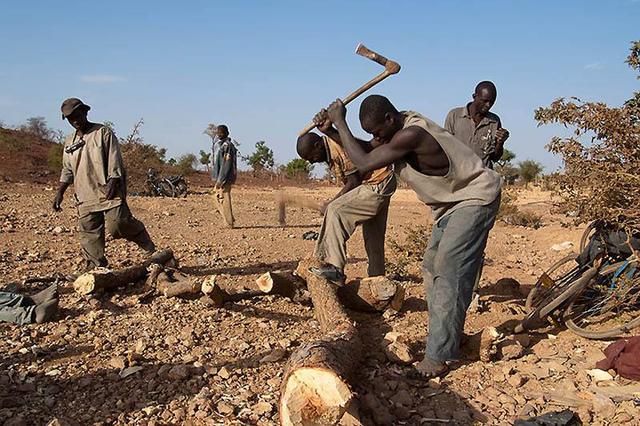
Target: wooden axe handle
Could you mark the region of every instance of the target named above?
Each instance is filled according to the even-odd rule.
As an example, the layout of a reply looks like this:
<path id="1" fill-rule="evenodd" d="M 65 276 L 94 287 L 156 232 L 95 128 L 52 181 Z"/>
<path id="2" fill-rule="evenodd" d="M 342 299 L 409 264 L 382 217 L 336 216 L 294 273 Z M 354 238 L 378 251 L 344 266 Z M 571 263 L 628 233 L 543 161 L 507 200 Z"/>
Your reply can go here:
<path id="1" fill-rule="evenodd" d="M 384 71 L 357 89 L 342 100 L 343 104 L 347 105 L 359 96 L 391 75 L 395 74 L 397 72 L 391 72 L 386 69 Z M 300 137 L 308 133 L 316 127 L 316 125 L 312 120 L 299 134 Z"/>

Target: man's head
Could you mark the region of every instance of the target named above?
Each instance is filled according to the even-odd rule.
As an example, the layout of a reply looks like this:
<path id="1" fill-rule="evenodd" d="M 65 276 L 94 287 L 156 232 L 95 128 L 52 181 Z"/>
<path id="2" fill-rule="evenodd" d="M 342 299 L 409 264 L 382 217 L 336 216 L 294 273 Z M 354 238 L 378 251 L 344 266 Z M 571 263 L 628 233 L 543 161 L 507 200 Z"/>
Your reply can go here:
<path id="1" fill-rule="evenodd" d="M 62 118 L 67 119 L 71 126 L 78 130 L 86 128 L 88 124 L 87 114 L 90 109 L 90 107 L 77 98 L 68 98 L 61 105 Z"/>
<path id="2" fill-rule="evenodd" d="M 307 133 L 307 134 L 300 136 L 297 141 L 297 146 L 296 146 L 298 155 L 303 159 L 313 164 L 314 163 L 326 162 L 327 158 L 326 151 L 322 137 L 315 133 Z"/>
<path id="3" fill-rule="evenodd" d="M 373 136 L 378 142 L 383 143 L 389 142 L 395 133 L 402 129 L 403 125 L 403 120 L 401 115 L 388 98 L 380 95 L 370 95 L 364 99 L 360 107 L 359 116 L 362 128 Z"/>
<path id="4" fill-rule="evenodd" d="M 476 111 L 482 115 L 486 115 L 494 104 L 497 97 L 497 90 L 495 85 L 490 81 L 481 81 L 476 87 L 473 96 L 473 102 L 475 111 Z"/>
<path id="5" fill-rule="evenodd" d="M 216 129 L 216 134 L 219 139 L 224 139 L 228 137 L 229 135 L 229 131 L 227 126 L 225 125 L 218 125 Z"/>

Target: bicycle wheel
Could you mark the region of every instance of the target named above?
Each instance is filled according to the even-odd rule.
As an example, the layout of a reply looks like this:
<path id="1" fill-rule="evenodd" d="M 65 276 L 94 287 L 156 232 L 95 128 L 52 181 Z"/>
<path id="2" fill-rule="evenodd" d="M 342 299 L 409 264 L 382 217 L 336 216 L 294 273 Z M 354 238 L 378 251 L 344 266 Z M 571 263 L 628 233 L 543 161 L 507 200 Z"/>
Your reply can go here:
<path id="1" fill-rule="evenodd" d="M 581 273 L 580 267 L 576 261 L 577 254 L 572 253 L 553 264 L 547 271 L 542 274 L 528 294 L 525 304 L 526 311 L 530 312 L 541 306 L 544 306 L 561 294 L 570 283 L 579 277 Z"/>
<path id="2" fill-rule="evenodd" d="M 570 302 L 565 311 L 564 316 L 567 327 L 575 333 L 586 338 L 599 339 L 614 337 L 623 334 L 640 325 L 640 268 L 637 260 L 620 262 L 604 267 L 598 276 L 591 280 L 588 286 Z"/>
<path id="3" fill-rule="evenodd" d="M 178 197 L 186 197 L 187 195 L 187 184 L 183 181 L 179 181 L 175 186 L 175 195 Z"/>
<path id="4" fill-rule="evenodd" d="M 167 180 L 163 180 L 158 184 L 161 194 L 167 197 L 174 197 L 175 195 L 175 189 L 172 183 Z"/>
<path id="5" fill-rule="evenodd" d="M 542 303 L 525 316 L 525 317 L 515 329 L 514 332 L 519 333 L 536 328 L 550 315 L 573 297 L 583 291 L 590 281 L 597 273 L 597 268 L 593 267 L 586 270 L 579 269 L 580 273 L 574 280 L 569 282 L 560 289 L 563 291 L 557 292 L 560 288 L 556 287 L 554 292 L 550 293 L 549 298 L 543 299 L 545 303 Z"/>
<path id="6" fill-rule="evenodd" d="M 579 253 L 582 253 L 590 240 L 590 237 L 596 232 L 596 228 L 599 223 L 600 222 L 596 220 L 596 221 L 591 222 L 585 229 L 581 237 L 579 249 Z"/>

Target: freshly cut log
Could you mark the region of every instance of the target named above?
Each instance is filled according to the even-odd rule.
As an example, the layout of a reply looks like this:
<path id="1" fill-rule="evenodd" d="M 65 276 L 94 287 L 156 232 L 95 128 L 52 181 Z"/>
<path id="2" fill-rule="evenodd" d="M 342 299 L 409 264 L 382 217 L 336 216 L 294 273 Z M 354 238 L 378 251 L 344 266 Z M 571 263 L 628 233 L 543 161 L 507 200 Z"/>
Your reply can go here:
<path id="1" fill-rule="evenodd" d="M 362 342 L 357 332 L 355 325 L 349 318 L 338 298 L 335 286 L 329 282 L 312 274 L 308 274 L 306 278 L 309 291 L 313 302 L 315 315 L 325 336 L 303 346 L 292 354 L 285 369 L 281 389 L 279 404 L 280 420 L 282 425 L 338 425 L 347 412 L 353 417 L 352 408 L 355 395 L 348 383 L 360 361 L 362 350 Z M 313 264 L 313 259 L 301 263 L 305 269 Z"/>
<path id="2" fill-rule="evenodd" d="M 342 286 L 337 288 L 337 294 L 341 302 L 347 307 L 351 309 L 368 312 L 385 311 L 388 307 L 396 310 L 400 309 L 404 300 L 405 292 L 403 287 L 398 283 L 383 276 L 355 279 Z M 311 277 L 318 278 L 308 271 L 313 264 L 318 264 L 317 259 L 309 260 L 301 261 L 296 269 L 295 274 L 303 278 L 308 282 Z"/>
<path id="3" fill-rule="evenodd" d="M 140 264 L 118 270 L 112 270 L 105 268 L 97 268 L 78 277 L 74 283 L 74 290 L 81 294 L 86 295 L 123 286 L 137 281 L 145 277 L 148 272 L 147 268 L 152 264 L 157 264 L 162 265 L 174 259 L 172 250 L 165 250 L 154 253 L 151 257 Z"/>
<path id="4" fill-rule="evenodd" d="M 267 294 L 275 294 L 283 296 L 295 301 L 300 302 L 308 300 L 308 295 L 306 282 L 300 277 L 296 275 L 294 271 L 290 270 L 278 270 L 280 271 L 267 272 L 258 277 L 255 282 L 259 290 Z"/>

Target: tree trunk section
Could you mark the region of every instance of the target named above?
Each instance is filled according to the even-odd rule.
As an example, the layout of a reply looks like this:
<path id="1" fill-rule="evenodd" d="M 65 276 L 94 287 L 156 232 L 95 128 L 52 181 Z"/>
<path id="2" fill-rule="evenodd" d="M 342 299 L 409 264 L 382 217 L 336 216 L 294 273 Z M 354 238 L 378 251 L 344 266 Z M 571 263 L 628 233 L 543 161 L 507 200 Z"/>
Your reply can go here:
<path id="1" fill-rule="evenodd" d="M 98 268 L 93 270 L 78 277 L 74 283 L 74 289 L 81 294 L 86 295 L 123 286 L 137 281 L 145 277 L 148 273 L 147 268 L 152 264 L 157 264 L 162 265 L 172 260 L 174 255 L 171 250 L 165 250 L 156 253 L 151 257 L 140 264 L 118 270 L 110 270 L 106 268 Z"/>
<path id="2" fill-rule="evenodd" d="M 320 325 L 321 330 L 325 333 L 324 337 L 303 346 L 293 353 L 285 369 L 279 404 L 281 425 L 331 425 L 339 423 L 347 411 L 351 409 L 355 395 L 346 381 L 351 377 L 360 361 L 362 350 L 362 343 L 354 324 L 349 318 L 338 298 L 335 286 L 324 279 L 309 274 L 306 278 L 309 291 L 313 302 L 315 315 Z M 307 262 L 301 262 L 307 268 Z"/>

